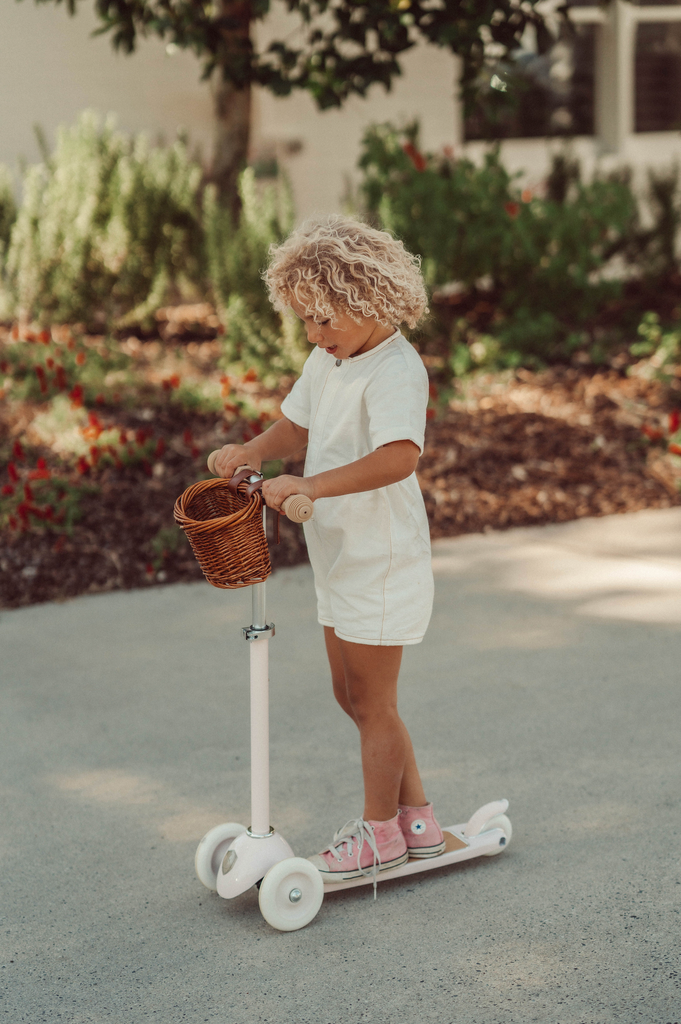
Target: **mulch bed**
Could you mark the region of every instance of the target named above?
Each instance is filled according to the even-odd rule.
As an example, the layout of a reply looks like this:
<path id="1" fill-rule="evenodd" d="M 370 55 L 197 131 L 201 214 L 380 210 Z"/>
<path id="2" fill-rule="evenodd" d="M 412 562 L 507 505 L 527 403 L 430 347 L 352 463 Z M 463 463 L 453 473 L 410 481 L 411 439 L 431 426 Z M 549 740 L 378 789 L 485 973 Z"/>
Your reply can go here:
<path id="1" fill-rule="evenodd" d="M 444 417 L 431 425 L 428 444 L 418 472 L 431 524 L 433 538 L 612 514 L 681 504 L 681 459 L 667 453 L 664 444 L 651 444 L 641 429 L 663 434 L 670 413 L 681 400 L 681 388 L 667 388 L 655 381 L 623 376 L 618 370 L 587 372 L 571 367 L 556 367 L 537 375 L 519 370 L 509 382 L 480 378 L 465 399 L 454 401 Z"/>
<path id="2" fill-rule="evenodd" d="M 663 437 L 651 443 L 641 431 L 664 433 L 669 414 L 681 404 L 681 379 L 666 384 L 625 373 L 625 366 L 597 370 L 592 367 L 555 367 L 537 374 L 522 370 L 503 376 L 483 376 L 463 386 L 429 423 L 426 450 L 418 470 L 434 538 L 681 504 L 681 459 L 667 453 Z M 172 551 L 154 553 L 153 542 L 162 528 L 171 527 L 173 502 L 182 490 L 205 472 L 205 454 L 218 445 L 214 421 L 185 411 L 186 423 L 178 424 L 176 409 L 164 424 L 162 415 L 154 426 L 159 434 L 190 430 L 194 439 L 191 452 L 170 447 L 161 464 L 147 478 L 131 468 L 108 468 L 98 480 L 99 492 L 82 499 L 83 514 L 70 537 L 36 529 L 29 532 L 6 531 L 0 539 L 0 607 L 11 608 L 84 594 L 202 579 L 200 571 L 185 541 Z M 270 547 L 274 567 L 296 564 L 306 559 L 301 527 L 282 519 L 281 544 Z M 301 463 L 288 463 L 286 471 L 301 472 Z"/>

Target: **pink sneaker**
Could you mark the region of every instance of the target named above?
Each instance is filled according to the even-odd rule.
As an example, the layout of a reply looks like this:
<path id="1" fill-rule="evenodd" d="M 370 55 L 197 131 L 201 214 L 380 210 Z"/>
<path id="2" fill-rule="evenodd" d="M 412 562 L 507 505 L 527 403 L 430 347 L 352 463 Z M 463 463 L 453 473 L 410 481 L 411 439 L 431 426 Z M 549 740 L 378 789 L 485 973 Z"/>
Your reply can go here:
<path id="1" fill-rule="evenodd" d="M 433 804 L 429 803 L 423 807 L 411 807 L 399 804 L 398 816 L 401 829 L 405 839 L 410 858 L 427 858 L 434 857 L 444 852 L 445 848 L 443 833 L 433 814 Z"/>
<path id="2" fill-rule="evenodd" d="M 372 874 L 399 866 L 408 860 L 407 846 L 400 826 L 399 813 L 393 818 L 384 822 L 359 819 L 350 821 L 336 833 L 332 843 L 319 854 L 306 858 L 319 869 L 325 883 L 341 882 Z"/>

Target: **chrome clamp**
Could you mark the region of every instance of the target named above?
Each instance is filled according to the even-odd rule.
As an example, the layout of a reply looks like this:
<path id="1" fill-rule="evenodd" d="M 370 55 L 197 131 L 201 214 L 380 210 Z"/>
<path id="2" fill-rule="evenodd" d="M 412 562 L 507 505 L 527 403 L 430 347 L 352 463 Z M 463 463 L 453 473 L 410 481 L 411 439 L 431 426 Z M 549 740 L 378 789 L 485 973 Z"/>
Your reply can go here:
<path id="1" fill-rule="evenodd" d="M 244 627 L 242 627 L 242 634 L 245 639 L 250 642 L 260 639 L 269 639 L 275 635 L 275 627 L 274 622 L 263 627 L 256 627 L 252 625 Z"/>

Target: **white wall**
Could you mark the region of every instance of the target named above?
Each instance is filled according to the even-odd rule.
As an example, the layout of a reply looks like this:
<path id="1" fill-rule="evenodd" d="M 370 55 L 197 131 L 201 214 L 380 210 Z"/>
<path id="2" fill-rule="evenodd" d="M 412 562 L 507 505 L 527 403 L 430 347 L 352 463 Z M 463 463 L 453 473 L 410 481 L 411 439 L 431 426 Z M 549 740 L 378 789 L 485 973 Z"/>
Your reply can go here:
<path id="1" fill-rule="evenodd" d="M 36 4 L 34 0 L 0 0 L 0 161 L 15 169 L 19 160 L 36 162 L 41 158 L 32 127 L 37 123 L 44 129 L 52 146 L 58 124 L 72 124 L 83 109 L 92 108 L 103 114 L 116 112 L 120 128 L 130 132 L 147 131 L 154 140 L 160 135 L 171 141 L 179 128 L 189 129 L 190 139 L 208 157 L 213 136 L 212 105 L 208 84 L 200 82 L 200 62 L 185 51 L 167 57 L 162 41 L 155 39 L 144 40 L 135 54 L 129 57 L 114 51 L 108 36 L 90 37 L 97 24 L 92 0 L 77 5 L 77 14 L 70 18 L 64 4 Z"/>

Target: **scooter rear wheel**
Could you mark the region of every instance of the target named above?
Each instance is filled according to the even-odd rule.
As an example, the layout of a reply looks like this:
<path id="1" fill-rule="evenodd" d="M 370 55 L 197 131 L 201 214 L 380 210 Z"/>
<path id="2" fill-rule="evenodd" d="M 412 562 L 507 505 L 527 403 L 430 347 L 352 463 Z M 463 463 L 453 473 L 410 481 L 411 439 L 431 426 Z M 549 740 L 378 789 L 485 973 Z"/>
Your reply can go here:
<path id="1" fill-rule="evenodd" d="M 505 841 L 500 843 L 497 849 L 484 854 L 488 856 L 493 856 L 499 853 L 508 846 L 512 837 L 512 826 L 509 818 L 504 814 L 498 814 L 486 822 L 480 831 L 480 835 L 493 829 L 499 828 L 505 833 Z"/>
<path id="2" fill-rule="evenodd" d="M 216 826 L 203 836 L 196 851 L 195 858 L 195 870 L 198 878 L 206 888 L 216 892 L 217 884 L 217 873 L 228 848 L 236 837 L 247 830 L 244 825 L 233 822 L 227 822 Z"/>
<path id="3" fill-rule="evenodd" d="M 324 888 L 322 878 L 318 870 L 306 859 L 295 857 L 286 859 L 276 864 L 267 872 L 262 881 L 259 892 L 259 906 L 265 920 L 273 927 L 282 931 L 290 931 L 300 929 L 309 923 L 316 915 L 323 901 Z"/>

